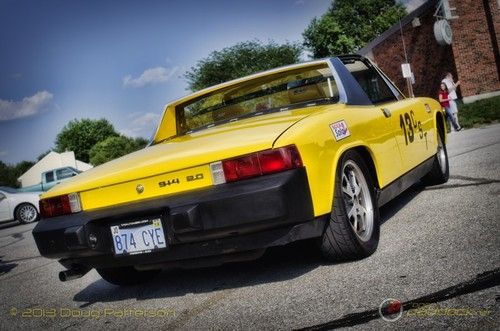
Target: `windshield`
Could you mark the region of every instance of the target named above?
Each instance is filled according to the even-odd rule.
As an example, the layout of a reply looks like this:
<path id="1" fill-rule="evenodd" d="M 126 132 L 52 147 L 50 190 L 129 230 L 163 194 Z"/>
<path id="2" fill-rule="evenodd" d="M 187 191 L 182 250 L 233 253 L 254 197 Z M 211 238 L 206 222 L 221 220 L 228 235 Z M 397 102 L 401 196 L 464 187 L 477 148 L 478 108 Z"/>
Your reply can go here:
<path id="1" fill-rule="evenodd" d="M 293 108 L 313 106 L 322 103 L 338 101 L 338 90 L 327 63 L 322 63 L 314 65 L 266 76 L 261 77 L 202 96 L 177 107 L 177 124 L 179 134 L 184 134 L 196 130 L 210 127 L 215 125 L 248 117 L 256 116 L 275 111 L 289 110 Z"/>

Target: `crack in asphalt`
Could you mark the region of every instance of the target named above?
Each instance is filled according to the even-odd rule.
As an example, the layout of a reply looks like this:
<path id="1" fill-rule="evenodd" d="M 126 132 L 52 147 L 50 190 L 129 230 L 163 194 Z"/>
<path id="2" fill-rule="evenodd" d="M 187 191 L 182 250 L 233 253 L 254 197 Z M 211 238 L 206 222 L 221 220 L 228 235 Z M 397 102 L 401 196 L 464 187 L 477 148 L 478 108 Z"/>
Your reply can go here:
<path id="1" fill-rule="evenodd" d="M 416 307 L 421 308 L 422 306 L 447 300 L 500 285 L 500 267 L 496 269 L 479 274 L 474 278 L 433 293 L 402 303 L 403 311 L 407 311 L 415 309 Z M 367 323 L 380 318 L 379 308 L 346 315 L 344 317 L 324 323 L 304 328 L 297 330 L 330 330 L 345 327 L 349 327 Z"/>
<path id="2" fill-rule="evenodd" d="M 19 238 L 17 239 L 12 242 L 8 244 L 6 244 L 2 246 L 0 246 L 0 249 L 10 246 L 24 240 L 24 238 Z"/>
<path id="3" fill-rule="evenodd" d="M 37 259 L 42 258 L 42 256 L 30 256 L 32 257 L 27 257 L 14 259 L 2 261 L 0 258 L 0 263 L 5 263 L 16 262 L 28 260 Z"/>
<path id="4" fill-rule="evenodd" d="M 13 233 L 14 234 L 3 235 L 5 236 L 0 236 L 0 239 L 9 237 L 16 238 L 22 238 L 24 233 L 31 232 L 32 230 L 33 229 L 29 229 L 24 231 Z"/>
<path id="5" fill-rule="evenodd" d="M 490 147 L 495 145 L 500 144 L 500 142 L 495 142 L 493 143 L 492 143 L 485 145 L 472 149 L 466 151 L 453 155 L 449 156 L 450 159 L 453 158 L 466 154 L 482 149 Z"/>
<path id="6" fill-rule="evenodd" d="M 497 183 L 500 183 L 499 179 L 478 178 L 456 175 L 452 176 L 448 177 L 451 179 L 455 179 L 468 181 L 473 183 L 463 184 L 445 184 L 440 186 L 430 187 L 425 188 L 426 191 L 438 190 L 455 188 L 462 187 L 485 185 Z"/>
<path id="7" fill-rule="evenodd" d="M 47 263 L 46 263 L 33 268 L 31 268 L 27 270 L 14 274 L 11 275 L 7 277 L 1 278 L 0 279 L 0 280 L 4 281 L 15 277 L 26 273 L 29 272 L 36 270 L 51 264 L 57 263 L 59 261 L 52 261 Z"/>
<path id="8" fill-rule="evenodd" d="M 228 297 L 234 290 L 223 290 L 211 296 L 203 301 L 198 305 L 191 309 L 186 310 L 182 312 L 178 318 L 171 323 L 169 323 L 165 328 L 169 330 L 178 329 L 184 326 L 194 317 L 210 309 L 218 303 Z"/>

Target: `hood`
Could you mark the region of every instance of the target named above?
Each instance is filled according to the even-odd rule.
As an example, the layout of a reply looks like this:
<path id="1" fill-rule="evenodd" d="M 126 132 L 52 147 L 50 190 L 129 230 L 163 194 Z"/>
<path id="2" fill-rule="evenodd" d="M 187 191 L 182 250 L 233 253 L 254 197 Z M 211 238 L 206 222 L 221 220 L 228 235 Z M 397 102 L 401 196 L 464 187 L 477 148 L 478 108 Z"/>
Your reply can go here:
<path id="1" fill-rule="evenodd" d="M 255 151 L 272 148 L 274 141 L 291 126 L 312 113 L 328 106 L 318 106 L 307 108 L 268 114 L 225 124 L 174 138 L 138 151 L 89 170 L 57 185 L 43 195 L 42 198 L 46 198 L 59 195 L 85 191 L 158 175 L 202 165 Z"/>

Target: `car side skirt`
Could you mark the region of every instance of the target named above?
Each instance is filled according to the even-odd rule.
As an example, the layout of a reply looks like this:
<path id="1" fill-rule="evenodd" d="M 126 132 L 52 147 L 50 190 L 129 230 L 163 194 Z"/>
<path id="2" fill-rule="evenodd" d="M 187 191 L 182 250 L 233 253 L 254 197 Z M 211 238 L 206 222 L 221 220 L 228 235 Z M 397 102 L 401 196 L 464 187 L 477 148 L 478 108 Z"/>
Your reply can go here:
<path id="1" fill-rule="evenodd" d="M 378 206 L 380 207 L 384 205 L 396 197 L 418 181 L 430 171 L 433 165 L 434 159 L 434 155 L 411 170 L 395 180 L 386 186 L 378 192 L 377 198 Z"/>

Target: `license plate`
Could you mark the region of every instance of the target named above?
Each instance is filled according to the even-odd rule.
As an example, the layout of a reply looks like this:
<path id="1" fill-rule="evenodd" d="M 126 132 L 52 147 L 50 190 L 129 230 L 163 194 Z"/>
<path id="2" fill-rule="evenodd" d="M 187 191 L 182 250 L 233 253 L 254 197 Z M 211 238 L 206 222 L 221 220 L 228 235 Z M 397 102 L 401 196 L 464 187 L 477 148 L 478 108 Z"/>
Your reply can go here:
<path id="1" fill-rule="evenodd" d="M 115 255 L 120 255 L 127 254 L 132 255 L 152 252 L 166 247 L 166 242 L 161 220 L 158 218 L 155 219 L 138 221 L 119 225 L 111 226 L 111 231 L 113 239 Z"/>

